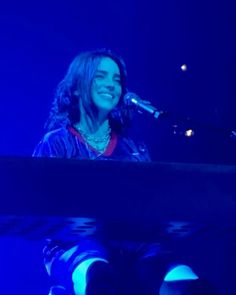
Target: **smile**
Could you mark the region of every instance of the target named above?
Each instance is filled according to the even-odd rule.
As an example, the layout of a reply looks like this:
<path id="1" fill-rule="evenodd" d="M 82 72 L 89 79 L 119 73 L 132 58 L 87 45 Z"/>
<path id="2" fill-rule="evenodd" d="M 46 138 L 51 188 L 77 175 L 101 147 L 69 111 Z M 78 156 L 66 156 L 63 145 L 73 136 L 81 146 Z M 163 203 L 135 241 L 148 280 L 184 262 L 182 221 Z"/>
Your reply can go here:
<path id="1" fill-rule="evenodd" d="M 113 95 L 109 93 L 102 92 L 98 94 L 101 95 L 106 98 L 112 99 L 115 97 Z"/>

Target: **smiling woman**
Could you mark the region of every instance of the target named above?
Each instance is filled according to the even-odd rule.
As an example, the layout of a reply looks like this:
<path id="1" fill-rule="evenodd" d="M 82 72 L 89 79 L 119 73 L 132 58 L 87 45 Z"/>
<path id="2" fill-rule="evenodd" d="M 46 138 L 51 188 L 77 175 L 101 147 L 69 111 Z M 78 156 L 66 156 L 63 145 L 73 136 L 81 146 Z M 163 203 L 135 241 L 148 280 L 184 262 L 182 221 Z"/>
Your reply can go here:
<path id="1" fill-rule="evenodd" d="M 94 114 L 96 111 L 96 125 L 90 124 L 92 123 L 86 115 L 82 104 L 81 102 L 80 108 L 81 114 L 79 122 L 75 124 L 75 128 L 79 131 L 86 141 L 92 146 L 96 148 L 100 151 L 104 151 L 109 141 L 109 135 L 111 131 L 109 125 L 109 121 L 108 117 L 110 112 L 116 107 L 119 102 L 122 92 L 121 82 L 120 77 L 120 70 L 117 64 L 112 59 L 107 57 L 103 57 L 98 65 L 91 87 L 91 99 L 93 104 Z M 93 142 L 93 137 L 90 136 L 94 133 L 98 138 L 102 136 L 102 132 L 105 136 L 106 140 L 100 142 L 100 144 Z"/>
<path id="2" fill-rule="evenodd" d="M 108 50 L 97 50 L 82 53 L 73 60 L 63 80 L 59 83 L 49 117 L 46 123 L 47 132 L 36 148 L 33 155 L 39 157 L 50 157 L 82 159 L 133 161 L 150 161 L 149 154 L 144 144 L 137 144 L 127 136 L 127 128 L 130 123 L 130 111 L 123 98 L 127 92 L 126 85 L 126 70 L 124 62 L 118 57 Z M 191 294 L 185 293 L 186 281 L 188 286 L 190 279 L 197 282 L 198 278 L 188 266 L 174 267 L 161 286 L 157 277 L 161 277 L 158 273 L 162 274 L 159 258 L 161 249 L 159 243 L 148 245 L 141 243 L 126 242 L 122 245 L 113 245 L 111 241 L 98 240 L 98 237 L 84 238 L 67 237 L 63 240 L 59 241 L 49 240 L 43 251 L 46 270 L 55 284 L 51 289 L 49 295 L 108 295 L 131 294 L 157 294 L 160 286 L 160 295 L 170 295 Z M 127 284 L 121 285 L 127 280 L 120 280 L 120 273 L 132 278 Z M 112 186 L 110 198 L 113 198 L 112 191 L 117 188 Z M 131 274 L 126 268 L 131 263 Z M 110 190 L 105 181 L 104 190 Z M 131 293 L 125 289 L 131 284 Z M 75 194 L 78 194 L 78 184 L 75 188 Z M 121 253 L 118 257 L 113 253 Z M 124 258 L 124 266 L 120 270 Z M 79 206 L 79 201 L 73 205 Z"/>
<path id="3" fill-rule="evenodd" d="M 47 132 L 36 148 L 33 155 L 37 157 L 54 157 L 63 158 L 107 160 L 138 161 L 150 161 L 149 154 L 144 144 L 139 145 L 127 136 L 127 128 L 130 124 L 130 111 L 124 102 L 124 96 L 126 92 L 126 68 L 123 60 L 108 50 L 98 50 L 82 53 L 73 60 L 63 80 L 59 83 L 48 120 L 45 125 Z M 90 241 L 84 240 L 67 242 L 61 241 L 50 241 L 44 250 L 44 261 L 48 273 L 56 283 L 51 289 L 49 294 L 83 295 L 88 294 L 115 294 L 119 295 L 118 291 L 113 292 L 115 283 L 113 279 L 108 257 L 104 248 L 97 240 Z M 95 288 L 92 292 L 94 284 L 90 284 L 95 279 Z M 90 275 L 90 283 L 85 279 Z"/>
<path id="4" fill-rule="evenodd" d="M 127 135 L 127 128 L 130 124 L 130 110 L 124 101 L 124 96 L 127 91 L 126 86 L 126 69 L 124 61 L 109 50 L 102 49 L 93 51 L 84 52 L 78 55 L 72 62 L 63 80 L 59 83 L 50 114 L 45 126 L 48 131 L 36 148 L 33 155 L 40 157 L 54 157 L 84 159 L 118 160 L 139 161 L 149 161 L 149 156 L 147 150 L 144 145 L 135 144 Z"/>

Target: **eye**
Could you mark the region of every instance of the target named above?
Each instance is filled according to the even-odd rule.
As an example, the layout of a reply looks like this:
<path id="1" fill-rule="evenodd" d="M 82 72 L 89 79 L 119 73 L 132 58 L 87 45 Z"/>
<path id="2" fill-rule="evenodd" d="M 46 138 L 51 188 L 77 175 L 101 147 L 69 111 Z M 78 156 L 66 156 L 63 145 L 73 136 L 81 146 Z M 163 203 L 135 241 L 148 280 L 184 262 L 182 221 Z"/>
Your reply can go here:
<path id="1" fill-rule="evenodd" d="M 121 79 L 119 78 L 114 79 L 115 82 L 121 85 Z"/>
<path id="2" fill-rule="evenodd" d="M 102 74 L 96 74 L 95 77 L 96 79 L 100 79 L 104 78 L 104 75 Z"/>

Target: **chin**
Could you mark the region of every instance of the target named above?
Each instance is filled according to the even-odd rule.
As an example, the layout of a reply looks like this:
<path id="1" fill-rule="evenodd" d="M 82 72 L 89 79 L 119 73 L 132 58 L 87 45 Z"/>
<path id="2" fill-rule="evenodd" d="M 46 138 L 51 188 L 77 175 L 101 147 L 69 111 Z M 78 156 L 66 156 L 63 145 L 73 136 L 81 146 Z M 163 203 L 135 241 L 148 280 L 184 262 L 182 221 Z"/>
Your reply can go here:
<path id="1" fill-rule="evenodd" d="M 97 106 L 98 110 L 101 110 L 99 111 L 109 113 L 117 106 L 115 105 L 110 105 L 112 104 L 107 105 L 109 104 L 105 104 L 103 105 Z"/>

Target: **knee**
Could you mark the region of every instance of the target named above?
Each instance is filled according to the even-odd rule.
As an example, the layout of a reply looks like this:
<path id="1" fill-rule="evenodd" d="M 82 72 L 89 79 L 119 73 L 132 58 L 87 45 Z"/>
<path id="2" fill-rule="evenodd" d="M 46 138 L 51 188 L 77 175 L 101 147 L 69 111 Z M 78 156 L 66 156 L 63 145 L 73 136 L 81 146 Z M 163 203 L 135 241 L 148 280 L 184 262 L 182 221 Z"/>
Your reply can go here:
<path id="1" fill-rule="evenodd" d="M 85 292 L 88 278 L 88 274 L 93 265 L 96 263 L 108 264 L 107 254 L 103 247 L 97 241 L 91 240 L 85 240 L 76 245 L 70 249 L 64 250 L 58 247 L 53 253 L 53 255 L 50 255 L 50 259 L 45 259 L 45 264 L 47 271 L 49 275 L 57 286 L 51 289 L 50 294 L 64 294 L 63 291 L 67 290 L 67 294 L 72 294 L 81 295 L 86 294 Z"/>
<path id="2" fill-rule="evenodd" d="M 90 270 L 94 268 L 94 266 L 98 264 L 98 263 L 103 265 L 109 263 L 108 260 L 100 257 L 88 257 L 88 258 L 80 262 L 75 268 L 72 273 L 72 277 L 73 289 L 76 295 L 82 295 L 86 294 L 86 290 L 88 286 L 88 282 L 89 282 L 91 276 L 91 272 Z"/>
<path id="3" fill-rule="evenodd" d="M 192 268 L 186 265 L 176 265 L 170 269 L 164 278 L 163 282 L 161 286 L 159 294 L 162 295 L 214 295 L 218 294 L 218 293 L 214 286 L 210 284 L 210 282 L 201 278 L 194 272 Z"/>
<path id="4" fill-rule="evenodd" d="M 182 264 L 181 264 L 173 267 L 169 270 L 164 278 L 164 282 L 173 282 L 187 280 L 195 280 L 199 279 L 198 275 L 193 271 L 193 269 L 186 265 Z"/>

